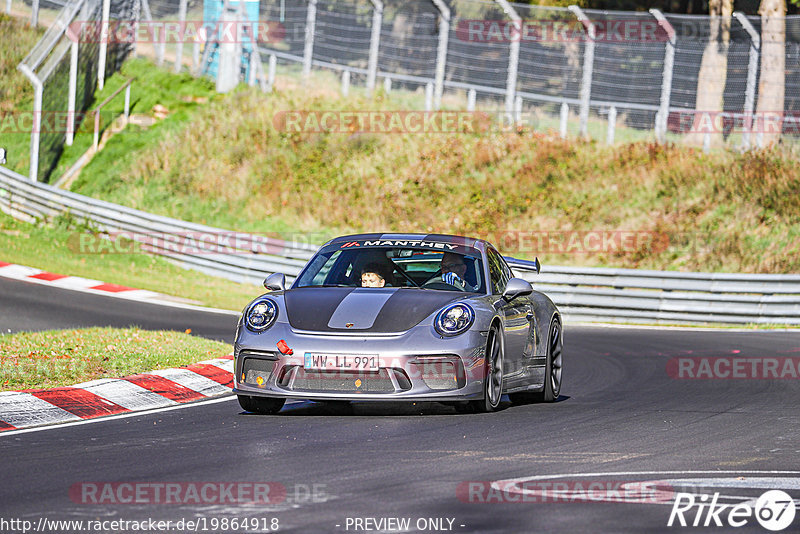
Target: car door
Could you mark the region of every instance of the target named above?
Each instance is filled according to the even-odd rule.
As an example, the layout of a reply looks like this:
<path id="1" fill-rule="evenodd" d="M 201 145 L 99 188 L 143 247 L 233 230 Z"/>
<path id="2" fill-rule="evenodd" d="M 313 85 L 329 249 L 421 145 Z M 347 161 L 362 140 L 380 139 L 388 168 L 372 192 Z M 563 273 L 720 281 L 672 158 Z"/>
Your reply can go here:
<path id="1" fill-rule="evenodd" d="M 510 269 L 500 254 L 490 247 L 487 251 L 487 255 L 492 293 L 496 299 L 496 306 L 502 319 L 505 333 L 505 350 L 504 373 L 506 378 L 510 379 L 524 373 L 524 358 L 531 354 L 531 318 L 533 314 L 533 309 L 529 297 L 519 297 L 508 302 L 501 297 L 512 274 Z"/>

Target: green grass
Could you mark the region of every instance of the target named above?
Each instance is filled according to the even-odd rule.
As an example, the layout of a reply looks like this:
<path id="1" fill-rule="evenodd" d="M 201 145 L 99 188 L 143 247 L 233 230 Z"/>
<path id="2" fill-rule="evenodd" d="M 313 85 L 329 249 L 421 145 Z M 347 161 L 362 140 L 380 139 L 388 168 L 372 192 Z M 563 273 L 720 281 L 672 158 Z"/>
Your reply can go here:
<path id="1" fill-rule="evenodd" d="M 0 334 L 0 391 L 60 387 L 102 378 L 116 378 L 153 370 L 182 366 L 231 354 L 231 347 L 224 343 L 208 340 L 180 332 L 162 331 L 147 331 L 136 328 L 121 329 L 109 328 L 89 328 L 83 329 L 11 334 Z"/>
<path id="2" fill-rule="evenodd" d="M 158 143 L 160 137 L 185 128 L 190 118 L 199 106 L 205 105 L 208 101 L 222 98 L 215 92 L 213 82 L 203 78 L 195 78 L 185 73 L 176 75 L 164 69 L 155 69 L 146 59 L 134 59 L 125 63 L 121 72 L 115 73 L 106 81 L 103 90 L 96 92 L 90 110 L 94 108 L 123 85 L 128 78 L 134 78 L 131 89 L 130 113 L 134 115 L 151 115 L 156 104 L 164 106 L 170 114 L 155 127 L 145 127 L 132 124 L 116 135 L 124 136 L 122 144 L 134 151 L 141 150 Z M 51 181 L 58 179 L 91 147 L 93 140 L 93 127 L 91 115 L 86 120 L 76 135 L 72 146 L 66 146 L 57 166 L 51 176 Z M 103 119 L 110 119 L 124 113 L 124 89 L 103 107 Z M 116 162 L 104 151 L 97 158 L 109 164 Z M 105 127 L 111 121 L 105 121 Z"/>
<path id="3" fill-rule="evenodd" d="M 88 231 L 64 216 L 48 224 L 32 224 L 16 220 L 0 211 L 0 261 L 20 264 L 42 269 L 59 274 L 77 276 L 114 283 L 140 289 L 146 289 L 186 299 L 194 304 L 239 311 L 252 299 L 264 292 L 262 288 L 248 284 L 241 284 L 179 267 L 162 258 L 141 253 L 92 253 L 100 247 L 80 250 L 80 235 Z"/>

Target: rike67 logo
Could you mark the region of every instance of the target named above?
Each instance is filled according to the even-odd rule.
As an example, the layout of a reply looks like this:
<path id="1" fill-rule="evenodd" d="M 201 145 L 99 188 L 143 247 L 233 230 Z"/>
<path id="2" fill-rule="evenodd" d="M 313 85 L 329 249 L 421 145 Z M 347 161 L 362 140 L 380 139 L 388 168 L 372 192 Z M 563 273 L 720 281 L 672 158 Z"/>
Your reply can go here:
<path id="1" fill-rule="evenodd" d="M 782 531 L 791 525 L 795 517 L 796 510 L 794 501 L 790 495 L 780 490 L 770 490 L 761 495 L 752 506 L 751 501 L 734 504 L 722 504 L 718 502 L 720 494 L 716 493 L 711 497 L 707 495 L 697 495 L 689 493 L 677 493 L 671 511 L 667 526 L 696 527 L 722 526 L 739 527 L 750 524 L 753 518 L 764 528 L 773 531 Z"/>

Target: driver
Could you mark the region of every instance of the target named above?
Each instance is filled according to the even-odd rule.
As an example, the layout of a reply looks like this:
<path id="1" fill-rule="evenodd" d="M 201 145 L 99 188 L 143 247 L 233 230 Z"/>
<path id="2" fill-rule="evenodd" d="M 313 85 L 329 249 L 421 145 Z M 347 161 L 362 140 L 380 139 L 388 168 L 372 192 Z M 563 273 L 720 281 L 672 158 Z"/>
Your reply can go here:
<path id="1" fill-rule="evenodd" d="M 450 252 L 444 252 L 441 262 L 442 281 L 450 285 L 452 285 L 463 291 L 474 292 L 476 289 L 465 281 L 465 276 L 467 268 L 462 255 Z"/>

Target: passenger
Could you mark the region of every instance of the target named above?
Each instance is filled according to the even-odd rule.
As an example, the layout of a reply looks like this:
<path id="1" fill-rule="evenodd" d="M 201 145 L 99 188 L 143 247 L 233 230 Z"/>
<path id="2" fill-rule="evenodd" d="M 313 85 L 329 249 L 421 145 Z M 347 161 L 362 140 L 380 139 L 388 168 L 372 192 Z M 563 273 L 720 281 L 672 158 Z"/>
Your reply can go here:
<path id="1" fill-rule="evenodd" d="M 378 263 L 370 263 L 361 270 L 361 287 L 375 287 L 379 288 L 386 286 L 386 275 L 384 274 L 384 270 Z"/>

